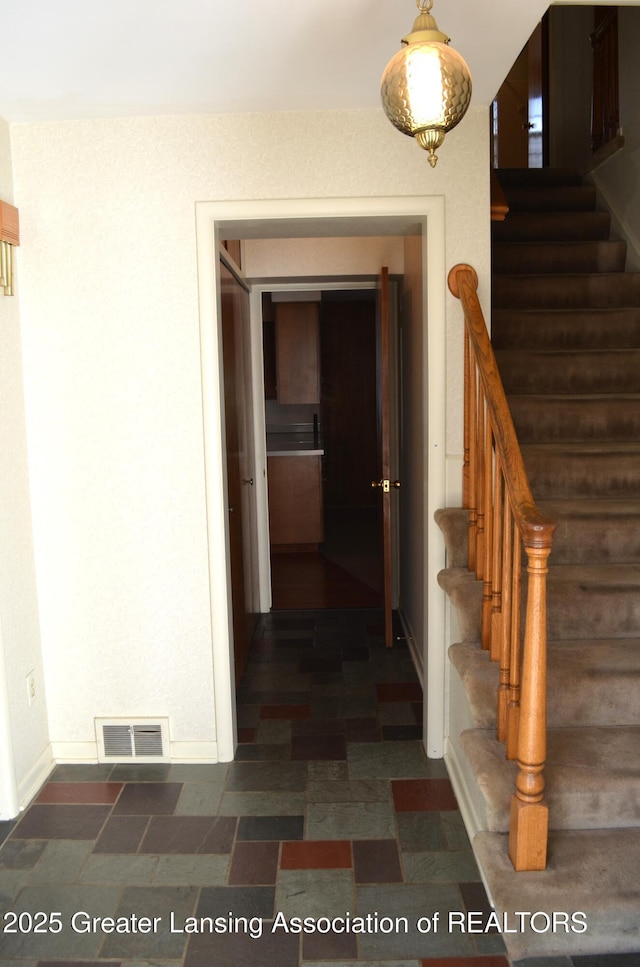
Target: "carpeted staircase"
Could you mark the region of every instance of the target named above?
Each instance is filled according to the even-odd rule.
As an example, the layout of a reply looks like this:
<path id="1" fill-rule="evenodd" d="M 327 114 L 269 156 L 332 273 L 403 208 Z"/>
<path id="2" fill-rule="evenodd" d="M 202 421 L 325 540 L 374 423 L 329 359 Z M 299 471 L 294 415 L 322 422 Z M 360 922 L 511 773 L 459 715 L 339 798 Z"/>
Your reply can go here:
<path id="1" fill-rule="evenodd" d="M 439 578 L 456 608 L 463 640 L 451 647 L 452 704 L 466 702 L 466 710 L 452 714 L 464 727 L 450 739 L 459 788 L 466 791 L 481 830 L 473 843 L 498 911 L 585 911 L 589 930 L 519 931 L 504 938 L 513 957 L 640 950 L 640 274 L 625 273 L 625 243 L 609 240 L 609 214 L 595 210 L 595 191 L 575 172 L 546 169 L 498 172 L 510 210 L 504 222 L 493 223 L 492 340 L 535 498 L 541 511 L 558 521 L 548 580 L 549 694 L 549 739 L 546 794 L 550 812 L 549 867 L 542 873 L 514 873 L 508 858 L 506 838 L 510 799 L 516 770 L 495 738 L 495 698 L 499 672 L 479 646 L 481 589 L 466 569 L 466 534 L 463 510 L 444 510 L 437 515 L 447 543 L 448 567 Z"/>

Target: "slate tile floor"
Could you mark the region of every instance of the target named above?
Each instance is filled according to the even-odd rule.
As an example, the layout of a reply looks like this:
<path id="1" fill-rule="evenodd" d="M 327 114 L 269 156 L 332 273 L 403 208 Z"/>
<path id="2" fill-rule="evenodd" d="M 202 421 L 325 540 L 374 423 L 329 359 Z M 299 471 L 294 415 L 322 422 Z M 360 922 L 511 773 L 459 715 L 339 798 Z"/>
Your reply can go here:
<path id="1" fill-rule="evenodd" d="M 502 967 L 508 963 L 500 935 L 416 930 L 417 919 L 467 910 L 487 911 L 488 903 L 444 766 L 425 757 L 421 747 L 422 696 L 406 646 L 383 649 L 377 611 L 321 611 L 267 615 L 261 620 L 238 696 L 239 744 L 236 762 L 216 765 L 119 765 L 59 766 L 18 823 L 0 823 L 0 911 L 21 914 L 19 921 L 5 915 L 0 936 L 0 963 L 5 967 L 260 967 L 325 967 L 358 964 L 380 967 Z M 634 959 L 577 957 L 528 960 L 527 967 L 640 967 Z M 349 916 L 369 925 L 367 932 L 324 931 L 325 918 Z M 288 929 L 296 918 L 315 918 L 317 931 L 299 934 Z"/>

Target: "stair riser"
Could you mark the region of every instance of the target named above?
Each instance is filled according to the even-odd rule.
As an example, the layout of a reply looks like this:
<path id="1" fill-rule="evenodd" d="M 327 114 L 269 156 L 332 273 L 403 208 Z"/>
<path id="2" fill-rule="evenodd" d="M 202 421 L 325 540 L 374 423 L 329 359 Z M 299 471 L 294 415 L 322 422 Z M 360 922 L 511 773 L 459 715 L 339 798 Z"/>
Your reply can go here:
<path id="1" fill-rule="evenodd" d="M 493 271 L 497 273 L 532 274 L 561 273 L 595 273 L 620 272 L 624 271 L 626 259 L 626 244 L 622 242 L 601 242 L 549 245 L 516 245 L 512 243 L 494 245 L 492 255 Z"/>
<path id="2" fill-rule="evenodd" d="M 595 188 L 587 185 L 577 186 L 551 186 L 532 189 L 527 187 L 508 186 L 503 190 L 510 212 L 562 212 L 589 211 L 594 209 L 596 198 Z"/>
<path id="3" fill-rule="evenodd" d="M 552 570 L 549 575 L 547 594 L 548 620 L 548 637 L 558 640 L 591 639 L 605 638 L 612 639 L 636 638 L 640 627 L 640 586 L 636 584 L 617 587 L 584 585 L 555 581 Z"/>
<path id="4" fill-rule="evenodd" d="M 620 587 L 585 585 L 554 580 L 553 569 L 551 569 L 547 587 L 548 637 L 555 640 L 598 639 L 636 639 L 640 626 L 640 585 L 625 585 Z M 449 595 L 459 617 L 461 629 L 461 639 L 467 641 L 481 641 L 481 617 L 482 585 L 480 581 L 466 587 L 458 586 Z"/>
<path id="5" fill-rule="evenodd" d="M 557 520 L 557 526 L 554 536 L 551 562 L 555 565 L 587 564 L 636 563 L 640 558 L 640 517 L 630 519 L 622 518 L 608 518 L 604 516 L 596 519 L 574 518 L 561 518 Z"/>
<path id="6" fill-rule="evenodd" d="M 509 404 L 520 444 L 554 442 L 602 441 L 618 441 L 640 439 L 640 398 L 630 401 L 623 398 L 613 399 L 605 397 L 594 400 L 583 400 L 525 396 L 509 396 Z"/>
<path id="7" fill-rule="evenodd" d="M 635 453 L 608 451 L 585 454 L 568 451 L 552 451 L 524 446 L 523 451 L 524 461 L 533 495 L 536 500 L 607 497 L 616 498 L 632 498 L 640 494 L 640 456 Z"/>
<path id="8" fill-rule="evenodd" d="M 608 240 L 610 232 L 610 215 L 604 212 L 582 212 L 584 213 L 564 214 L 512 213 L 502 222 L 494 222 L 491 229 L 492 239 L 496 242 L 540 242 L 544 241 L 557 242 Z"/>
<path id="9" fill-rule="evenodd" d="M 566 168 L 501 168 L 499 174 L 499 182 L 504 191 L 512 187 L 578 187 L 582 185 L 583 181 L 582 175 L 574 169 Z"/>
<path id="10" fill-rule="evenodd" d="M 640 345 L 640 309 L 633 307 L 625 307 L 620 309 L 591 311 L 570 310 L 566 311 L 542 310 L 495 310 L 492 315 L 492 339 L 495 349 L 515 348 L 538 350 L 579 350 L 583 348 L 589 350 L 636 348 Z"/>
<path id="11" fill-rule="evenodd" d="M 556 276 L 552 275 L 532 276 L 495 276 L 492 285 L 492 305 L 493 309 L 514 308 L 540 309 L 607 308 L 640 305 L 640 274 L 635 273 Z"/>
<path id="12" fill-rule="evenodd" d="M 550 561 L 552 565 L 580 565 L 637 563 L 640 559 L 640 506 L 633 500 L 633 507 L 619 508 L 618 512 L 603 510 L 599 512 L 572 513 L 561 509 L 557 504 L 541 502 L 537 505 L 541 512 L 557 522 Z M 437 513 L 436 518 L 445 538 L 448 567 L 465 567 L 468 559 L 468 512 L 459 508 L 451 508 Z"/>
<path id="13" fill-rule="evenodd" d="M 544 393 L 555 394 L 600 394 L 637 393 L 640 382 L 640 350 L 565 353 L 561 352 L 524 352 L 499 350 L 495 353 L 507 395 L 536 394 Z"/>
<path id="14" fill-rule="evenodd" d="M 640 681 L 639 640 L 635 639 L 548 641 L 548 724 L 549 728 L 590 727 L 636 727 L 640 725 L 637 697 Z M 472 720 L 477 728 L 495 729 L 497 721 L 497 699 L 499 684 L 498 662 L 491 662 L 488 653 L 481 648 L 479 642 L 461 642 L 450 646 L 450 657 L 459 674 L 468 698 Z"/>
<path id="15" fill-rule="evenodd" d="M 589 730 L 588 740 L 593 750 L 593 763 L 581 761 L 579 737 L 573 732 L 549 732 L 548 762 L 545 793 L 549 808 L 550 829 L 600 829 L 607 825 L 623 828 L 637 825 L 640 802 L 640 781 L 637 750 L 630 748 L 632 741 L 639 741 L 635 731 L 630 732 L 626 740 L 619 737 L 612 730 Z M 461 735 L 461 745 L 486 791 L 488 828 L 494 831 L 507 832 L 509 828 L 509 797 L 507 793 L 517 774 L 517 764 L 504 762 L 500 746 L 489 733 L 476 730 Z M 603 765 L 603 747 L 606 742 L 620 747 L 612 751 L 615 758 L 624 753 L 634 756 L 628 770 L 614 769 L 609 775 Z"/>

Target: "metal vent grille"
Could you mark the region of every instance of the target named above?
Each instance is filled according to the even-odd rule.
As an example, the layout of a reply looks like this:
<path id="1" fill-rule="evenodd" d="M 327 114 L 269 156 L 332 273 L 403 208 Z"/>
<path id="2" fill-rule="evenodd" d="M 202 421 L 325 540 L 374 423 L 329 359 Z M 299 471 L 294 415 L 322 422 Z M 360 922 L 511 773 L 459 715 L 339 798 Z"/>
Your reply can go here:
<path id="1" fill-rule="evenodd" d="M 96 719 L 96 735 L 98 746 L 98 761 L 146 761 L 151 762 L 168 761 L 168 720 L 130 720 Z"/>

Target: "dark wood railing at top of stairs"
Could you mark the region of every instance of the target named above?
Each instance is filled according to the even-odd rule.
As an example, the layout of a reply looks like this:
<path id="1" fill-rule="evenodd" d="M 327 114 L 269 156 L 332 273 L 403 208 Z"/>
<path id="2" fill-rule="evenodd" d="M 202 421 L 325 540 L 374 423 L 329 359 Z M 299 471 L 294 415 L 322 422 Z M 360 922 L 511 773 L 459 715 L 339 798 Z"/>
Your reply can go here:
<path id="1" fill-rule="evenodd" d="M 533 500 L 510 412 L 477 293 L 478 277 L 471 265 L 458 264 L 449 273 L 448 282 L 451 292 L 462 302 L 465 324 L 465 393 L 463 494 L 469 514 L 469 568 L 483 584 L 482 623 L 482 645 L 500 665 L 497 720 L 498 738 L 505 742 L 507 759 L 517 759 L 518 771 L 510 812 L 509 855 L 516 870 L 540 870 L 546 868 L 548 808 L 544 798 L 546 746 L 546 669 L 547 665 L 546 592 L 547 561 L 551 550 L 556 523 L 540 514 Z M 521 571 L 523 546 L 527 562 L 526 594 Z M 521 632 L 522 601 L 526 600 L 523 643 Z"/>

